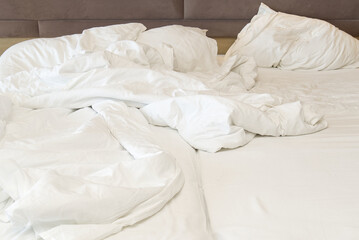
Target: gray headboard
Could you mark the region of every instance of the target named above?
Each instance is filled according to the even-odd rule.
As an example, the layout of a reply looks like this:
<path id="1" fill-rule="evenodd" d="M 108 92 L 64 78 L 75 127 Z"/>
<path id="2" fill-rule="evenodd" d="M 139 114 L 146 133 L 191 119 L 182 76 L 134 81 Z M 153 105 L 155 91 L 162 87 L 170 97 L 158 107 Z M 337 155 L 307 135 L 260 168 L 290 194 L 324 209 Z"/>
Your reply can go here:
<path id="1" fill-rule="evenodd" d="M 171 24 L 178 24 L 201 27 L 209 30 L 208 35 L 212 37 L 234 37 L 252 17 L 256 13 L 261 0 L 0 0 L 0 37 L 51 37 L 80 32 L 84 29 L 91 27 L 130 22 L 142 22 L 149 28 Z M 354 36 L 359 36 L 359 0 L 262 0 L 268 5 L 278 11 L 323 19 L 328 21 Z"/>

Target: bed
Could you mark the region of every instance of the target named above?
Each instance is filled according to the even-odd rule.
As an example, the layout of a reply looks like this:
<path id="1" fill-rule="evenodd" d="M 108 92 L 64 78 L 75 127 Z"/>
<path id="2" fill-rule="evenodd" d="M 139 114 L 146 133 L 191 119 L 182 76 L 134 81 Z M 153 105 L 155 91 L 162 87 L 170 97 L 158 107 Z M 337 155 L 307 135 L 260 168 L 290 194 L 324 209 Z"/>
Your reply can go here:
<path id="1" fill-rule="evenodd" d="M 264 5 L 257 1 L 241 1 L 229 0 L 225 2 L 196 0 L 146 1 L 86 1 L 3 1 L 0 13 L 0 44 L 3 51 L 9 48 L 0 58 L 0 239 L 32 239 L 56 240 L 83 239 L 93 240 L 142 239 L 277 239 L 359 239 L 359 42 L 351 36 L 359 36 L 359 5 L 356 1 L 326 2 L 267 0 Z"/>

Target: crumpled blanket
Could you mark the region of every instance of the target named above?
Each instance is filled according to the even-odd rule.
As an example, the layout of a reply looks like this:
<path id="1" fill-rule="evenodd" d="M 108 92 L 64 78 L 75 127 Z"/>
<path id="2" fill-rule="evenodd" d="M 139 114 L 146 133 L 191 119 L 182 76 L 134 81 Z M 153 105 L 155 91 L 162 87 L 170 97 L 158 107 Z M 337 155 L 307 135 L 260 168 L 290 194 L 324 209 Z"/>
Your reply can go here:
<path id="1" fill-rule="evenodd" d="M 0 142 L 0 185 L 2 189 L 2 204 L 7 206 L 2 218 L 12 223 L 15 229 L 31 228 L 38 236 L 46 240 L 84 239 L 93 240 L 102 239 L 121 230 L 125 226 L 136 223 L 160 210 L 182 187 L 184 180 L 175 158 L 156 145 L 155 134 L 149 127 L 148 123 L 175 128 L 184 139 L 195 148 L 212 152 L 225 148 L 234 148 L 248 143 L 256 134 L 276 136 L 306 134 L 326 128 L 326 122 L 307 107 L 303 107 L 300 102 L 286 103 L 280 98 L 266 94 L 251 94 L 246 91 L 254 84 L 255 70 L 254 62 L 245 57 L 233 56 L 220 66 L 208 72 L 181 73 L 168 68 L 154 49 L 131 40 L 120 40 L 101 50 L 75 52 L 72 57 L 52 66 L 40 67 L 18 72 L 1 79 L 0 93 L 10 99 L 14 106 L 32 109 L 60 108 L 89 110 L 95 117 L 72 135 L 76 139 L 76 133 L 85 133 L 92 137 L 103 137 L 100 133 L 93 133 L 92 126 L 98 124 L 119 142 L 118 151 L 93 152 L 62 149 L 60 143 L 57 152 L 44 149 L 8 149 L 6 142 Z M 7 109 L 0 117 L 0 137 L 10 113 L 11 103 L 0 96 L 0 109 Z M 81 43 L 87 40 L 84 34 L 79 38 Z"/>

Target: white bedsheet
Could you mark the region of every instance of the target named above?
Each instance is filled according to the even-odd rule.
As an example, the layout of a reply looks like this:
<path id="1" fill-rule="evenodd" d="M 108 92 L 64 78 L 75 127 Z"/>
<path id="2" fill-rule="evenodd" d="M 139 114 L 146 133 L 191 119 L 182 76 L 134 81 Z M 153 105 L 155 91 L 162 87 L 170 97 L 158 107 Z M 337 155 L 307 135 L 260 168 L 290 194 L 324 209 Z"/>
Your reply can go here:
<path id="1" fill-rule="evenodd" d="M 320 112 L 324 113 L 328 122 L 328 128 L 315 134 L 284 138 L 258 137 L 249 144 L 241 148 L 212 154 L 200 151 L 199 154 L 203 186 L 212 230 L 216 239 L 263 239 L 267 240 L 310 239 L 322 240 L 359 239 L 359 83 L 358 78 L 359 70 L 343 70 L 324 72 L 291 72 L 272 69 L 260 69 L 258 80 L 253 92 L 269 92 L 290 100 L 299 99 L 304 102 L 311 102 Z"/>

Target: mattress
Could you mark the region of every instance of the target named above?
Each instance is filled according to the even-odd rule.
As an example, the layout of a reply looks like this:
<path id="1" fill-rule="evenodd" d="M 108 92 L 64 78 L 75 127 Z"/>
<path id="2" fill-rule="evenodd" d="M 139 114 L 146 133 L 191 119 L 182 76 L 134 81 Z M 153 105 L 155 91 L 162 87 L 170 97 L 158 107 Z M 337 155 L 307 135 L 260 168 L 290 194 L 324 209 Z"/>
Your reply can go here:
<path id="1" fill-rule="evenodd" d="M 359 70 L 341 70 L 322 72 L 297 72 L 260 68 L 256 85 L 252 91 L 258 93 L 268 92 L 290 100 L 298 99 L 304 102 L 310 102 L 316 109 L 324 114 L 329 126 L 328 128 L 314 134 L 291 137 L 258 137 L 244 147 L 232 150 L 223 150 L 214 154 L 198 151 L 203 187 L 211 226 L 215 239 L 324 239 L 359 239 L 359 85 L 358 78 Z"/>

